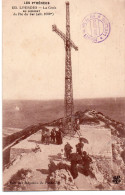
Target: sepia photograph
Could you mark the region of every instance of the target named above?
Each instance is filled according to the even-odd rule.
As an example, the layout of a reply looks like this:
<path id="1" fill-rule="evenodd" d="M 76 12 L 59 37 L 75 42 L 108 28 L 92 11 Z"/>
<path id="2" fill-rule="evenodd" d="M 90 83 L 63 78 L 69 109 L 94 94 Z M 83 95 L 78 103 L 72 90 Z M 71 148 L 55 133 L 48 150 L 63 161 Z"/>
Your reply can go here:
<path id="1" fill-rule="evenodd" d="M 2 168 L 3 192 L 52 191 L 125 191 L 125 0 L 50 0 L 3 0 L 2 5 L 2 102 Z"/>

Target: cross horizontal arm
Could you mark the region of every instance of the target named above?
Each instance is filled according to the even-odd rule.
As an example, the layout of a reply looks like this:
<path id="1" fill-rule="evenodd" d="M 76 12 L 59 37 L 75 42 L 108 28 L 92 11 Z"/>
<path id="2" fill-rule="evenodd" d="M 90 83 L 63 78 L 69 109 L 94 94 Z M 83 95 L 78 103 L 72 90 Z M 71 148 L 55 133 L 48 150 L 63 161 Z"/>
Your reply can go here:
<path id="1" fill-rule="evenodd" d="M 56 32 L 64 41 L 66 44 L 66 36 L 63 32 L 58 29 L 56 25 L 52 25 L 52 30 Z M 70 46 L 74 48 L 76 50 L 78 50 L 78 48 L 71 39 L 70 41 Z"/>

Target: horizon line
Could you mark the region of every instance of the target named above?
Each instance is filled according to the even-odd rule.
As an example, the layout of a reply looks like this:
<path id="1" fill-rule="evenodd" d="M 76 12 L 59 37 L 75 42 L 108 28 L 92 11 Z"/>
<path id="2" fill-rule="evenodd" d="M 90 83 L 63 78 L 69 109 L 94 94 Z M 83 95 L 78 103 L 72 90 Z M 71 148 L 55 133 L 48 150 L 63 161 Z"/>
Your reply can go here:
<path id="1" fill-rule="evenodd" d="M 9 101 L 13 100 L 12 101 L 16 100 L 15 101 L 19 100 L 22 101 L 20 100 L 31 101 L 37 101 L 35 100 L 40 101 L 49 101 L 62 100 L 64 101 L 63 97 L 61 100 L 61 98 L 55 99 L 57 98 L 53 99 L 7 99 L 9 98 L 5 99 L 7 98 L 4 99 L 3 97 L 2 101 L 6 100 L 4 101 L 8 100 Z M 112 96 L 110 97 L 95 97 L 91 98 L 93 97 L 78 98 L 74 98 L 74 102 L 76 100 L 92 99 L 111 99 L 109 98 L 114 99 L 121 98 L 125 98 L 125 96 L 118 96 L 116 97 Z"/>

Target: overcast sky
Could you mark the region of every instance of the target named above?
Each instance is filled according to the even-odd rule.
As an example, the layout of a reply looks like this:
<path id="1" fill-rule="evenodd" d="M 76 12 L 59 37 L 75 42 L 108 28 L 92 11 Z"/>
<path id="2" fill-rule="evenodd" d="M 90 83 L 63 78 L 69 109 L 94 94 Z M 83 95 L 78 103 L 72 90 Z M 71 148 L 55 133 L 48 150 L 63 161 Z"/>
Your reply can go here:
<path id="1" fill-rule="evenodd" d="M 56 6 L 56 8 L 54 16 L 32 16 L 28 17 L 18 16 L 13 16 L 11 7 L 14 5 L 23 5 L 24 0 L 4 0 L 3 3 L 3 99 L 64 99 L 65 55 L 65 50 L 63 40 L 54 32 L 52 32 L 52 25 L 56 24 L 58 28 L 65 33 L 65 20 L 66 16 L 65 11 L 65 0 L 50 0 L 52 6 Z M 79 48 L 79 52 L 72 49 L 73 87 L 74 99 L 102 97 L 121 97 L 125 96 L 125 0 L 71 0 L 70 6 L 71 30 L 71 38 Z M 82 25 L 84 17 L 93 12 L 101 13 L 107 17 L 111 26 L 111 31 L 108 38 L 100 43 L 94 43 L 84 38 Z"/>

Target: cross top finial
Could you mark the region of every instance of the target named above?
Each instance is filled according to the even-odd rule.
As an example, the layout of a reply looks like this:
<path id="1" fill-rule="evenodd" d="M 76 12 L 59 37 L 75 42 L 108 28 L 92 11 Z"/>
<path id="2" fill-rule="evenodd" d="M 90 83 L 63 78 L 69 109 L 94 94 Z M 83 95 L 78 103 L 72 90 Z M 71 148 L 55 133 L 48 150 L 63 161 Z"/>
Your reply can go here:
<path id="1" fill-rule="evenodd" d="M 64 2 L 67 4 L 65 5 L 69 5 L 69 1 Z"/>

